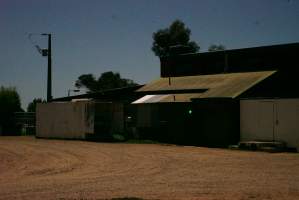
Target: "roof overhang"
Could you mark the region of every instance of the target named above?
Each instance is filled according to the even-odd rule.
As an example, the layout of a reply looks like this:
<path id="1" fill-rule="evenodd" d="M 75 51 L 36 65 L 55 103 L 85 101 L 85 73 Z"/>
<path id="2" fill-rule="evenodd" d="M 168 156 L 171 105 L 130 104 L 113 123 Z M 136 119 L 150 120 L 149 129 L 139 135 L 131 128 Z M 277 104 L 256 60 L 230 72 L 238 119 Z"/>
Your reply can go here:
<path id="1" fill-rule="evenodd" d="M 139 103 L 146 103 L 169 102 L 190 102 L 194 99 L 213 98 L 236 98 L 246 91 L 267 78 L 273 75 L 277 71 L 261 71 L 259 72 L 252 72 L 230 73 L 207 75 L 176 77 L 166 78 L 161 78 L 150 83 L 140 88 L 135 92 L 144 94 L 145 96 L 133 102 L 134 104 Z"/>

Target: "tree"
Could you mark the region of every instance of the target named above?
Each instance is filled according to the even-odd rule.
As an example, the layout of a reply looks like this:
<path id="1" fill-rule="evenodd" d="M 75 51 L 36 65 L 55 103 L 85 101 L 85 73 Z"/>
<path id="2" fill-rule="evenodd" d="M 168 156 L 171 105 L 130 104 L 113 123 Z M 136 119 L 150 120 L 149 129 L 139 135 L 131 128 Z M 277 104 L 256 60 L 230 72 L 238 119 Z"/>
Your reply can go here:
<path id="1" fill-rule="evenodd" d="M 80 88 L 85 87 L 87 90 L 92 91 L 97 91 L 97 81 L 95 77 L 93 76 L 95 75 L 89 74 L 84 74 L 80 76 L 79 76 L 77 81 L 75 83 L 75 87 Z"/>
<path id="2" fill-rule="evenodd" d="M 36 110 L 36 104 L 39 103 L 43 103 L 47 101 L 40 99 L 42 98 L 34 98 L 33 101 L 28 104 L 27 108 L 27 112 L 35 112 Z"/>
<path id="3" fill-rule="evenodd" d="M 12 87 L 8 87 L 6 88 L 2 86 L 0 88 L 0 132 L 7 134 L 16 134 L 17 129 L 16 124 L 14 118 L 14 113 L 17 112 L 22 112 L 21 104 L 19 95 L 16 90 L 16 89 Z"/>
<path id="4" fill-rule="evenodd" d="M 209 52 L 218 51 L 222 51 L 226 49 L 226 47 L 225 46 L 221 44 L 217 45 L 215 44 L 214 44 L 210 45 L 210 47 L 208 49 Z"/>
<path id="5" fill-rule="evenodd" d="M 185 53 L 197 53 L 200 47 L 194 41 L 190 41 L 191 30 L 185 26 L 183 22 L 179 20 L 175 20 L 170 26 L 169 28 L 161 29 L 160 29 L 156 32 L 153 33 L 153 39 L 152 50 L 155 54 L 157 56 L 162 57 L 171 55 L 175 55 Z"/>
<path id="6" fill-rule="evenodd" d="M 123 78 L 122 78 L 119 73 L 111 72 L 113 71 L 109 71 L 101 74 L 101 75 L 97 80 L 94 75 L 90 74 L 84 74 L 78 77 L 78 79 L 75 84 L 75 87 L 80 88 L 84 87 L 85 88 L 90 92 L 94 92 L 104 90 L 117 88 L 133 86 L 139 85 L 132 80 Z"/>

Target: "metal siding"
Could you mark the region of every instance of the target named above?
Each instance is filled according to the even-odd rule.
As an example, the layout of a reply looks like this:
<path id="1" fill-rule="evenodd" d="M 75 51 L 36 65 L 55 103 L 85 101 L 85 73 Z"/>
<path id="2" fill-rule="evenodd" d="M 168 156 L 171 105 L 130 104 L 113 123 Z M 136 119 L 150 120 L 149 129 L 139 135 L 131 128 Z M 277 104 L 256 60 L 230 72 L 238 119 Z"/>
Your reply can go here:
<path id="1" fill-rule="evenodd" d="M 122 103 L 110 102 L 96 102 L 95 105 L 95 133 L 94 137 L 95 137 L 99 139 L 107 139 L 111 138 L 112 134 L 118 133 L 122 133 L 124 130 L 124 104 Z"/>
<path id="2" fill-rule="evenodd" d="M 225 72 L 234 72 L 263 71 L 277 69 L 280 71 L 286 71 L 298 73 L 299 69 L 298 55 L 299 49 L 299 43 L 294 43 L 290 44 L 283 44 L 277 45 L 248 48 L 227 50 L 223 51 L 209 52 L 171 56 L 161 58 L 161 77 L 177 76 L 181 76 L 209 74 L 217 74 Z"/>
<path id="3" fill-rule="evenodd" d="M 272 99 L 270 100 L 267 99 L 263 100 L 241 100 L 240 105 L 240 123 L 241 141 L 260 140 L 273 140 L 286 142 L 287 146 L 290 147 L 299 149 L 299 99 Z"/>
<path id="4" fill-rule="evenodd" d="M 291 147 L 296 147 L 299 151 L 299 99 L 287 99 L 285 100 L 278 100 L 274 102 L 276 102 L 277 114 L 277 125 L 275 131 L 275 135 L 277 139 L 277 140 L 284 141 Z"/>
<path id="5" fill-rule="evenodd" d="M 267 141 L 271 141 L 274 139 L 273 136 L 273 124 L 274 126 L 273 119 L 273 103 L 268 101 L 258 100 L 251 101 L 249 100 L 241 100 L 240 105 L 240 118 L 241 140 L 244 141 L 256 140 Z"/>
<path id="6" fill-rule="evenodd" d="M 122 133 L 124 130 L 124 105 L 121 103 L 113 103 L 112 106 L 112 110 L 111 133 Z"/>
<path id="7" fill-rule="evenodd" d="M 207 100 L 199 100 L 195 102 L 194 116 L 197 121 L 198 122 L 194 122 L 194 130 L 199 134 L 197 141 L 200 145 L 215 146 L 225 146 L 231 144 L 237 144 L 239 141 L 239 103 L 237 100 L 229 99 L 209 99 Z"/>
<path id="8" fill-rule="evenodd" d="M 52 138 L 61 138 L 80 139 L 84 139 L 86 132 L 92 133 L 93 125 L 93 120 L 92 116 L 86 117 L 88 115 L 86 107 L 87 104 L 91 104 L 88 102 L 69 102 L 67 103 L 45 103 L 37 104 L 36 119 L 36 128 L 37 132 L 36 133 L 37 137 Z"/>
<path id="9" fill-rule="evenodd" d="M 143 104 L 139 104 L 141 105 L 137 105 L 137 127 L 151 127 L 152 125 L 152 118 L 151 113 L 153 112 L 152 109 L 151 105 Z"/>
<path id="10" fill-rule="evenodd" d="M 163 103 L 141 104 L 136 104 L 138 112 L 137 119 L 137 127 L 142 135 L 147 137 L 143 139 L 154 139 L 162 142 L 193 145 L 218 146 L 225 146 L 229 144 L 236 144 L 239 140 L 239 101 L 228 99 L 217 99 L 215 100 L 207 100 L 203 102 L 187 103 Z M 190 114 L 189 110 L 193 111 Z"/>

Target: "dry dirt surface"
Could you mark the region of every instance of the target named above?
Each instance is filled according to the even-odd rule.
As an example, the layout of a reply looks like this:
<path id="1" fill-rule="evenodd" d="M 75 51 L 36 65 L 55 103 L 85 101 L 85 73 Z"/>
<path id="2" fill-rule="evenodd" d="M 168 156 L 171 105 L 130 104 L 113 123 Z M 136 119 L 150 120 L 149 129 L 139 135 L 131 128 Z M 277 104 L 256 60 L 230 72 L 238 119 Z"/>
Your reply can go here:
<path id="1" fill-rule="evenodd" d="M 238 199 L 242 200 L 251 199 L 299 199 L 299 153 L 276 153 L 254 152 L 220 149 L 163 145 L 157 144 L 120 144 L 73 141 L 37 139 L 33 137 L 0 137 L 0 199 L 43 199 L 76 200 L 125 199 L 125 197 L 133 197 L 143 199 L 205 199 L 212 200 L 223 199 Z"/>

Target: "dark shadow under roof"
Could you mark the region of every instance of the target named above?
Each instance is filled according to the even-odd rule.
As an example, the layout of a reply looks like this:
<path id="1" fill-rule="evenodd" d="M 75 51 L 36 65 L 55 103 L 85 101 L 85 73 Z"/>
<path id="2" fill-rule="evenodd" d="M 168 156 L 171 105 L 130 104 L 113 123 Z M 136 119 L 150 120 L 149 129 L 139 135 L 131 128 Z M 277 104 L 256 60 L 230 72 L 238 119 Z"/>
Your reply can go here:
<path id="1" fill-rule="evenodd" d="M 56 98 L 51 101 L 70 101 L 74 99 L 91 99 L 107 101 L 116 101 L 129 100 L 137 98 L 140 96 L 139 94 L 135 93 L 135 91 L 143 86 L 144 85 L 136 85 L 138 86 L 126 87 L 113 89 L 100 91 L 98 92 L 92 92 L 84 94 L 72 96 L 57 98 Z"/>

